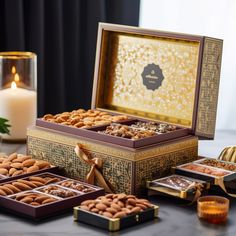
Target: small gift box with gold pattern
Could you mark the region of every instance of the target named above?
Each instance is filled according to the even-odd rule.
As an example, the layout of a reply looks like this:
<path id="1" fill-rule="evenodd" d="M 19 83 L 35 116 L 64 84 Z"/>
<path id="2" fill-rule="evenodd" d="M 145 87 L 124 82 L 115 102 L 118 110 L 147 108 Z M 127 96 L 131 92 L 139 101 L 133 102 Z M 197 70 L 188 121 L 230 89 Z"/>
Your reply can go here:
<path id="1" fill-rule="evenodd" d="M 151 181 L 147 181 L 147 186 L 149 195 L 161 194 L 162 195 L 172 196 L 178 198 L 194 202 L 202 195 L 206 194 L 207 190 L 210 188 L 210 184 L 204 181 L 199 180 L 184 176 L 178 175 L 171 175 L 166 177 Z"/>
<path id="2" fill-rule="evenodd" d="M 213 138 L 214 135 L 222 50 L 222 40 L 206 37 L 165 32 L 118 25 L 106 24 L 99 24 L 92 102 L 92 110 L 87 111 L 80 109 L 55 115 L 48 114 L 41 118 L 37 119 L 36 126 L 28 130 L 28 153 L 47 159 L 64 168 L 68 175 L 84 179 L 87 175 L 87 180 L 91 183 L 96 179 L 109 191 L 132 193 L 140 193 L 145 186 L 146 180 L 152 180 L 167 175 L 171 167 L 197 159 L 197 145 L 198 135 L 202 138 Z M 77 153 L 73 150 L 77 144 Z"/>

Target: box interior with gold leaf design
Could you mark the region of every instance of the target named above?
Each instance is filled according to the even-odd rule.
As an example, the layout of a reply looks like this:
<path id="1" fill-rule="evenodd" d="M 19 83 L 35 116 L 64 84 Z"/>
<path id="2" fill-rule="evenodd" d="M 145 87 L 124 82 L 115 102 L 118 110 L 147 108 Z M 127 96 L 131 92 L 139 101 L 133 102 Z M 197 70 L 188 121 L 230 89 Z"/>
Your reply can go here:
<path id="1" fill-rule="evenodd" d="M 54 115 L 48 114 L 36 120 L 36 127 L 28 129 L 28 152 L 46 158 L 57 165 L 63 166 L 69 176 L 74 176 L 84 179 L 88 173 L 92 162 L 87 160 L 94 158 L 102 159 L 102 164 L 96 168 L 116 191 L 130 193 L 138 193 L 146 180 L 151 180 L 162 176 L 170 171 L 170 167 L 196 159 L 197 155 L 197 137 L 206 138 L 214 138 L 217 103 L 219 84 L 223 40 L 208 37 L 158 31 L 126 26 L 100 23 L 98 31 L 97 48 L 94 76 L 94 83 L 92 101 L 92 110 L 86 111 L 81 109 Z M 90 182 L 97 178 L 100 183 L 104 181 L 90 173 Z M 80 152 L 74 153 L 74 147 L 79 142 Z M 82 150 L 88 157 L 80 158 Z"/>

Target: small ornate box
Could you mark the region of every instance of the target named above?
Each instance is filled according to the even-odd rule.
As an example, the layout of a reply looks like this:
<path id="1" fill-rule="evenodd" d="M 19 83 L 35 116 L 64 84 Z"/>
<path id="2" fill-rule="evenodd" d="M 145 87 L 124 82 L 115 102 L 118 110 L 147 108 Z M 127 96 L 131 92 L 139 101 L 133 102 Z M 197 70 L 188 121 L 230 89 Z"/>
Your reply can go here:
<path id="1" fill-rule="evenodd" d="M 89 172 L 90 179 L 95 167 L 93 160 L 102 160 L 102 165 L 96 167 L 98 171 L 113 188 L 115 192 L 122 192 L 140 194 L 145 187 L 146 181 L 156 179 L 169 174 L 171 167 L 197 159 L 198 137 L 212 139 L 214 135 L 222 51 L 223 40 L 206 37 L 143 29 L 134 27 L 99 23 L 92 103 L 92 109 L 97 109 L 90 112 L 92 117 L 84 117 L 84 112 L 80 109 L 71 113 L 67 112 L 54 116 L 50 114 L 42 118 L 37 119 L 36 126 L 28 129 L 28 153 L 42 157 L 63 168 L 68 176 L 85 179 Z M 149 122 L 153 122 L 161 126 L 169 125 L 176 128 L 165 133 L 151 131 L 147 137 L 146 127 Z M 103 118 L 111 115 L 128 117 L 121 122 L 114 118 L 105 123 L 101 123 L 100 117 L 96 117 L 98 110 Z M 74 149 L 77 144 L 81 145 L 87 156 L 86 162 L 77 156 Z M 121 132 L 125 131 L 125 135 Z"/>

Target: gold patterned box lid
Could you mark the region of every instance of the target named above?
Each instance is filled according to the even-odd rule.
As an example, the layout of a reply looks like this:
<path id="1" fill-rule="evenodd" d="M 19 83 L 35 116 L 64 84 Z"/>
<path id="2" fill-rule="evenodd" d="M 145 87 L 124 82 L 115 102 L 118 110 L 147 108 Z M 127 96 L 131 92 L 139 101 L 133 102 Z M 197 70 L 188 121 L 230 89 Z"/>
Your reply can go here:
<path id="1" fill-rule="evenodd" d="M 97 48 L 94 77 L 94 82 L 92 104 L 92 108 L 94 108 L 111 111 L 115 113 L 122 113 L 141 118 L 162 122 L 174 124 L 191 129 L 191 132 L 201 137 L 210 138 L 214 137 L 221 62 L 223 40 L 201 36 L 173 33 L 112 24 L 100 23 L 98 31 Z"/>

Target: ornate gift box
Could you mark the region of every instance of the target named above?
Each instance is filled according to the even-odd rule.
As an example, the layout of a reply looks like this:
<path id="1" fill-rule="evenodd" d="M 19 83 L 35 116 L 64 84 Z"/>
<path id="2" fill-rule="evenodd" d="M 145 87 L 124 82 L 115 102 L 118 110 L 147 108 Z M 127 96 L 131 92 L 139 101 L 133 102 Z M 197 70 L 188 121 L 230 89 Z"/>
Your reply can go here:
<path id="1" fill-rule="evenodd" d="M 40 158 L 49 160 L 56 165 L 63 167 L 67 175 L 84 179 L 89 172 L 87 179 L 91 180 L 98 176 L 99 183 L 106 182 L 117 192 L 136 193 L 141 193 L 146 181 L 155 179 L 167 175 L 172 167 L 197 159 L 198 137 L 205 138 L 214 138 L 216 113 L 222 50 L 222 40 L 207 37 L 181 34 L 142 29 L 134 27 L 99 23 L 92 103 L 92 108 L 115 115 L 126 115 L 129 119 L 121 123 L 128 125 L 136 125 L 135 121 L 154 122 L 173 125 L 177 128 L 174 131 L 134 140 L 123 137 L 111 136 L 105 132 L 109 124 L 89 128 L 88 124 L 93 123 L 95 119 L 91 118 L 87 124 L 79 122 L 75 124 L 63 119 L 70 113 L 63 113 L 64 117 L 48 115 L 49 119 L 41 118 L 37 119 L 36 126 L 28 129 L 28 152 Z M 78 150 L 77 155 L 74 149 L 77 144 L 83 149 L 82 155 Z"/>
<path id="2" fill-rule="evenodd" d="M 188 162 L 197 158 L 198 139 L 194 136 L 189 136 L 168 142 L 137 149 L 124 147 L 112 144 L 110 144 L 83 138 L 76 136 L 52 131 L 40 128 L 35 127 L 28 129 L 28 153 L 32 155 L 45 160 L 49 160 L 57 166 L 61 167 L 65 172 L 66 176 L 84 180 L 89 172 L 91 167 L 89 164 L 78 158 L 74 150 L 75 146 L 80 143 L 88 154 L 90 159 L 97 158 L 101 158 L 103 161 L 102 174 L 114 188 L 115 192 L 124 192 L 128 194 L 140 193 L 145 187 L 146 180 L 152 180 L 166 175 L 171 171 L 171 167 L 179 164 Z"/>

